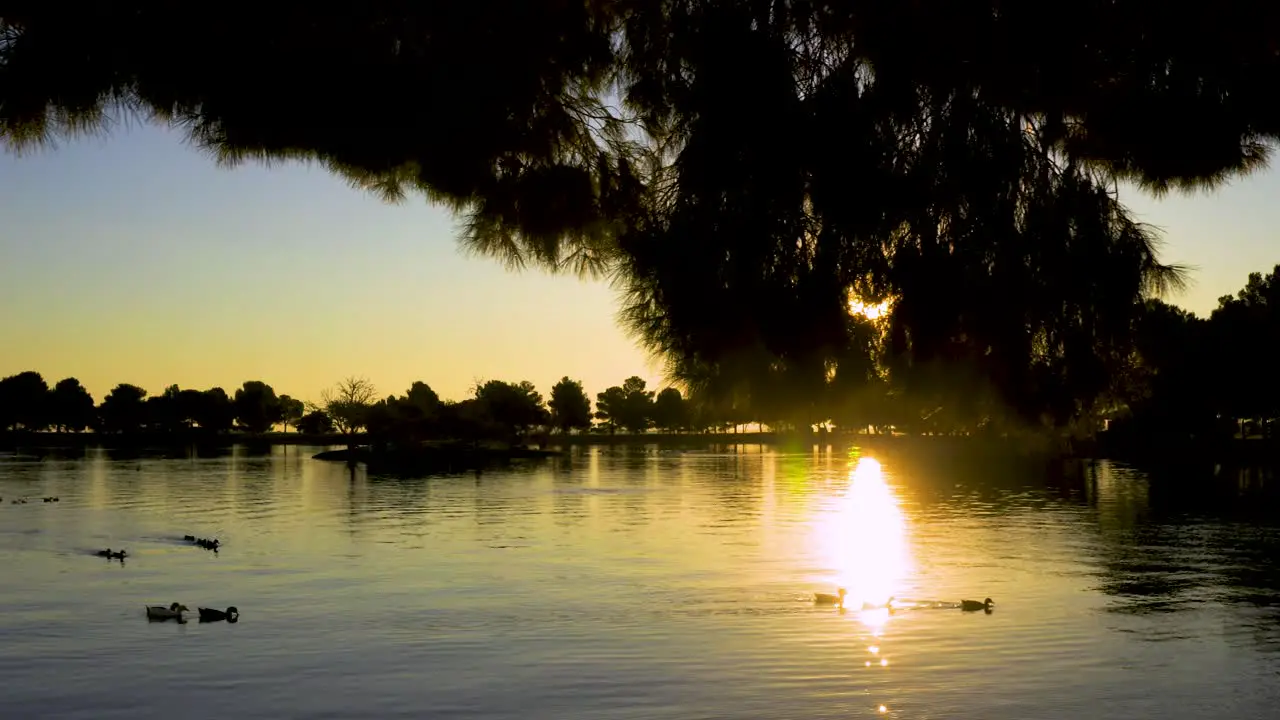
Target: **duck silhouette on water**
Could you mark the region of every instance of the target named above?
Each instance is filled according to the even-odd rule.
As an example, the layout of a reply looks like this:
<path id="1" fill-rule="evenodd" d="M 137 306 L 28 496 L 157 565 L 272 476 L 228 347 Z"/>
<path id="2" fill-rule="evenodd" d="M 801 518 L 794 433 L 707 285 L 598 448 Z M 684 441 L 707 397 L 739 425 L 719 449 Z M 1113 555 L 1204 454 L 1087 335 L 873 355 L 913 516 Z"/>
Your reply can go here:
<path id="1" fill-rule="evenodd" d="M 845 588 L 837 588 L 837 594 L 819 593 L 814 593 L 814 604 L 821 606 L 834 606 L 842 608 L 847 592 Z"/>
<path id="2" fill-rule="evenodd" d="M 235 606 L 231 606 L 223 610 L 201 607 L 198 608 L 199 618 L 200 622 L 215 622 L 224 620 L 230 623 L 238 622 L 239 614 L 238 610 Z"/>
<path id="3" fill-rule="evenodd" d="M 182 604 L 175 602 L 167 607 L 161 605 L 153 606 L 146 606 L 146 615 L 148 620 L 161 621 L 172 619 L 176 620 L 181 623 L 186 621 L 182 614 L 182 612 L 189 612 L 189 608 Z"/>
<path id="4" fill-rule="evenodd" d="M 971 612 L 982 611 L 990 615 L 992 611 L 993 602 L 991 598 L 987 597 L 983 602 L 972 600 L 961 600 L 960 605 L 961 612 Z"/>
<path id="5" fill-rule="evenodd" d="M 198 538 L 191 535 L 184 535 L 183 539 L 205 549 L 217 552 L 221 543 L 216 538 L 212 539 Z"/>
<path id="6" fill-rule="evenodd" d="M 110 559 L 114 559 L 123 561 L 127 556 L 127 551 L 122 549 L 114 552 L 109 548 L 96 552 L 96 556 Z"/>

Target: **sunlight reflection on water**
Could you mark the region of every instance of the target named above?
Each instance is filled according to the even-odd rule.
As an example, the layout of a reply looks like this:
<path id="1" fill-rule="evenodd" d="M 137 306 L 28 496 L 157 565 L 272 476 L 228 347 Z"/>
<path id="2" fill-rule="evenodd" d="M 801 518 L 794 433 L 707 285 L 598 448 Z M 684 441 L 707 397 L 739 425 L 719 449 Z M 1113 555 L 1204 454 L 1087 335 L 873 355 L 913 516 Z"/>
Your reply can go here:
<path id="1" fill-rule="evenodd" d="M 821 514 L 814 524 L 816 540 L 829 566 L 835 570 L 835 584 L 848 590 L 845 606 L 857 608 L 865 604 L 882 605 L 899 590 L 899 584 L 911 569 L 906 522 L 880 463 L 872 457 L 862 456 L 854 462 L 848 476 L 847 486 L 835 499 L 832 507 Z"/>

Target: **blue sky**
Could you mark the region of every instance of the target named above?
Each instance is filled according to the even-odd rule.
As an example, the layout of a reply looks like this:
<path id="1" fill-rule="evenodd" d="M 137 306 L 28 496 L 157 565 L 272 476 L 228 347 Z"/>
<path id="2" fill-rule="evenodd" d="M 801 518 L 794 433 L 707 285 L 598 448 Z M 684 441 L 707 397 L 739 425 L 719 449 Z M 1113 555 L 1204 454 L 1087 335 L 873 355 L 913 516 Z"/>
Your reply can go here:
<path id="1" fill-rule="evenodd" d="M 403 392 L 413 380 L 425 380 L 446 397 L 462 398 L 477 379 L 531 380 L 545 391 L 563 374 L 582 380 L 591 394 L 636 373 L 656 384 L 661 372 L 614 324 L 615 298 L 606 285 L 531 271 L 514 275 L 492 260 L 466 257 L 456 248 L 453 218 L 417 199 L 395 206 L 354 190 L 320 168 L 302 165 L 219 167 L 176 133 L 152 126 L 117 129 L 110 137 L 74 140 L 22 156 L 0 156 L 0 375 L 36 368 L 50 381 L 76 375 L 99 400 L 117 382 L 131 382 L 157 393 L 166 385 L 234 388 L 247 379 L 262 379 L 281 392 L 309 399 L 345 375 L 367 376 L 383 393 Z M 1275 232 L 1280 175 L 1265 172 L 1210 194 L 1152 199 L 1131 191 L 1125 199 L 1142 219 L 1165 229 L 1165 259 L 1195 266 L 1192 286 L 1173 301 L 1204 315 L 1219 296 L 1240 289 L 1250 271 L 1269 270 L 1280 258 Z"/>

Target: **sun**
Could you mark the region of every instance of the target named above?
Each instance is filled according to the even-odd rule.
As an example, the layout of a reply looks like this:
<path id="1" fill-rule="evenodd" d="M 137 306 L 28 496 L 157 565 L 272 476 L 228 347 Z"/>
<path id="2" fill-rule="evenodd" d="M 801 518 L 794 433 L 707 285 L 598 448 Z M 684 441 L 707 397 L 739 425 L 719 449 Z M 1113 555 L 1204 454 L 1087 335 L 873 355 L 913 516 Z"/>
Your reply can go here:
<path id="1" fill-rule="evenodd" d="M 876 304 L 868 304 L 857 298 L 851 298 L 849 302 L 849 310 L 852 315 L 860 315 L 869 320 L 876 321 L 886 316 L 892 304 L 892 300 L 886 300 Z"/>

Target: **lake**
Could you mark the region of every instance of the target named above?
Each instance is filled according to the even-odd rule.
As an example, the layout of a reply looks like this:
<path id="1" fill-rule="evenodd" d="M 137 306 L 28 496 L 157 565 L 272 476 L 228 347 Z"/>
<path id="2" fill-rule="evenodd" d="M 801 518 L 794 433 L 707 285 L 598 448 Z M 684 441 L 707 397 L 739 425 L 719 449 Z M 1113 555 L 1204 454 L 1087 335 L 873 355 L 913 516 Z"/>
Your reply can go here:
<path id="1" fill-rule="evenodd" d="M 1052 466 L 1010 459 L 821 446 L 794 453 L 747 445 L 685 451 L 644 447 L 579 447 L 567 458 L 457 478 L 384 479 L 309 458 L 320 449 L 293 446 L 254 452 L 242 446 L 205 457 L 129 457 L 94 448 L 80 458 L 0 459 L 0 709 L 12 718 L 590 718 L 1127 718 L 1268 717 L 1280 701 L 1280 526 L 1273 475 L 1210 468 L 1152 475 L 1112 462 Z M 143 605 L 238 606 L 239 623 L 147 622 Z M 996 602 L 991 614 L 911 605 L 989 597 Z M 811 593 L 848 589 L 848 611 L 814 606 Z M 181 541 L 184 534 L 219 538 L 225 545 L 215 554 Z M 129 550 L 124 564 L 92 556 L 106 547 Z M 893 596 L 899 610 L 861 610 Z"/>

